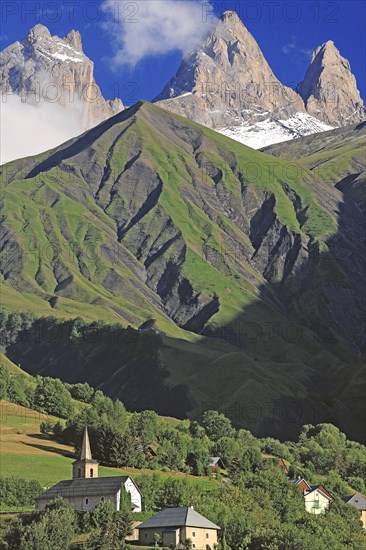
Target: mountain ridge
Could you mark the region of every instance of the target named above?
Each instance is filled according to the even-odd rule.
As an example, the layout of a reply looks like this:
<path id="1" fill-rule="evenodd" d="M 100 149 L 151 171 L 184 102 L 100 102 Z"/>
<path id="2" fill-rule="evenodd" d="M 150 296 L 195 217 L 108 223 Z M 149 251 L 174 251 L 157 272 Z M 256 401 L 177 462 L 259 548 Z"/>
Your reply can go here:
<path id="1" fill-rule="evenodd" d="M 104 118 L 115 114 L 124 108 L 120 99 L 104 100 L 99 87 L 95 81 L 93 75 L 94 63 L 87 57 L 83 51 L 81 35 L 79 31 L 71 30 L 64 39 L 51 34 L 47 27 L 41 24 L 37 24 L 30 30 L 25 38 L 10 45 L 2 51 L 0 67 L 1 85 L 0 90 L 2 94 L 16 94 L 22 97 L 22 101 L 33 103 L 38 103 L 44 100 L 52 101 L 47 95 L 47 90 L 41 89 L 43 81 L 47 86 L 55 85 L 62 93 L 61 97 L 57 96 L 57 102 L 65 106 L 67 102 L 71 103 L 78 98 L 86 104 L 88 110 L 83 121 L 84 127 L 93 127 Z M 89 95 L 92 89 L 93 96 Z"/>
<path id="2" fill-rule="evenodd" d="M 353 363 L 356 380 L 363 374 L 358 366 L 364 343 L 361 333 L 362 296 L 354 282 L 360 270 L 361 255 L 355 248 L 361 228 L 353 204 L 338 187 L 299 162 L 300 175 L 286 174 L 288 160 L 277 159 L 233 141 L 207 128 L 147 102 L 141 102 L 49 152 L 3 166 L 4 198 L 2 231 L 0 237 L 3 306 L 8 310 L 32 309 L 40 317 L 99 319 L 139 329 L 148 321 L 162 337 L 156 360 L 170 387 L 182 387 L 185 412 L 195 415 L 203 403 L 217 399 L 243 405 L 249 399 L 285 407 L 295 400 L 309 420 L 308 392 L 325 403 L 322 418 L 342 418 L 348 424 L 352 415 L 357 419 L 361 408 L 359 390 L 351 384 L 344 388 L 344 376 Z M 114 377 L 110 392 L 118 391 L 119 353 L 109 368 Z M 263 430 L 271 424 L 267 416 L 257 421 L 256 430 Z M 350 254 L 357 254 L 360 261 L 348 266 L 343 263 Z M 61 369 L 55 347 L 50 369 Z M 19 359 L 23 366 L 32 361 L 32 349 Z M 68 372 L 68 376 L 85 373 L 85 364 Z M 350 165 L 344 165 L 338 181 L 348 174 Z M 38 357 L 49 357 L 50 349 L 45 354 L 42 341 Z M 353 139 L 350 135 L 347 151 L 352 150 Z M 103 372 L 95 373 L 100 383 Z M 257 166 L 257 175 L 249 170 Z"/>

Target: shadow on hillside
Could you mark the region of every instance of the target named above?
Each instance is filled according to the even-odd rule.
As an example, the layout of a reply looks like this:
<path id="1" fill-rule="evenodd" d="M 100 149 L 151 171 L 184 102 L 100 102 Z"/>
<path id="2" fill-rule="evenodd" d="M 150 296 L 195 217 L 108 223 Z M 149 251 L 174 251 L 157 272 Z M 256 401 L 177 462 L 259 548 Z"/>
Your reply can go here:
<path id="1" fill-rule="evenodd" d="M 234 424 L 247 427 L 259 436 L 273 436 L 282 439 L 297 437 L 300 427 L 308 423 L 332 422 L 351 438 L 362 441 L 366 440 L 364 419 L 366 403 L 365 368 L 362 358 L 366 347 L 364 327 L 366 297 L 364 282 L 366 278 L 366 233 L 365 214 L 360 205 L 354 202 L 355 189 L 349 194 L 345 183 L 339 196 L 337 233 L 327 239 L 329 252 L 322 252 L 315 241 L 308 244 L 308 259 L 304 267 L 294 268 L 291 264 L 294 260 L 291 251 L 285 261 L 283 281 L 260 286 L 258 300 L 251 304 L 230 324 L 216 328 L 210 335 L 240 349 L 246 357 L 241 359 L 241 365 L 235 365 L 236 358 L 212 362 L 212 370 L 220 363 L 226 374 L 218 377 L 225 389 L 230 386 L 233 392 L 223 400 L 225 393 L 217 383 L 212 403 L 203 404 L 202 409 L 220 409 L 232 418 Z M 247 387 L 240 391 L 241 378 L 246 378 Z"/>
<path id="2" fill-rule="evenodd" d="M 328 252 L 313 239 L 306 244 L 307 258 L 302 264 L 296 264 L 297 255 L 302 251 L 294 238 L 292 246 L 285 255 L 274 241 L 272 250 L 283 262 L 283 275 L 280 282 L 266 282 L 259 289 L 258 299 L 250 304 L 229 324 L 213 327 L 206 335 L 241 351 L 241 356 L 233 355 L 231 350 L 213 361 L 203 372 L 192 379 L 192 384 L 199 382 L 207 387 L 206 395 L 210 396 L 207 402 L 199 403 L 194 412 L 212 409 L 220 410 L 230 417 L 237 427 L 244 426 L 259 436 L 273 436 L 283 440 L 296 438 L 302 425 L 329 422 L 335 424 L 351 438 L 362 441 L 366 440 L 364 420 L 366 399 L 365 388 L 365 372 L 362 356 L 365 352 L 364 320 L 365 316 L 365 233 L 366 229 L 364 211 L 354 202 L 355 188 L 349 193 L 345 182 L 341 193 L 335 192 L 325 199 L 337 211 L 338 225 L 337 232 L 326 240 Z M 266 268 L 268 281 L 276 270 Z"/>
<path id="3" fill-rule="evenodd" d="M 33 438 L 38 440 L 49 441 L 50 439 L 49 437 L 45 435 L 40 433 L 41 434 L 34 433 L 36 434 L 27 434 L 27 437 Z"/>
<path id="4" fill-rule="evenodd" d="M 44 445 L 39 444 L 22 442 L 22 444 L 26 446 L 35 448 L 44 451 L 51 453 L 60 455 L 69 458 L 75 458 L 75 455 L 68 451 L 61 449 L 57 447 Z"/>
<path id="5" fill-rule="evenodd" d="M 179 417 L 196 416 L 210 408 L 220 410 L 229 416 L 235 425 L 249 429 L 259 436 L 274 436 L 283 440 L 296 437 L 301 426 L 308 423 L 332 422 L 354 439 L 365 440 L 363 420 L 364 405 L 360 354 L 365 351 L 362 320 L 365 309 L 365 227 L 363 213 L 348 195 L 346 182 L 338 207 L 339 224 L 337 233 L 328 239 L 329 252 L 321 252 L 316 242 L 308 242 L 308 258 L 301 268 L 294 267 L 297 253 L 294 246 L 284 260 L 284 277 L 281 282 L 267 283 L 260 287 L 257 300 L 246 307 L 238 317 L 225 326 L 215 326 L 202 335 L 202 340 L 194 344 L 167 338 L 154 333 L 130 330 L 106 331 L 96 325 L 93 333 L 82 331 L 78 338 L 71 337 L 72 323 L 40 319 L 34 325 L 31 332 L 23 333 L 7 350 L 8 357 L 30 373 L 58 377 L 69 383 L 86 382 L 110 396 L 120 398 L 129 410 L 153 409 L 163 415 Z M 161 351 L 170 348 L 177 351 L 170 356 L 171 368 L 161 365 Z M 179 383 L 173 383 L 172 373 L 179 371 L 181 381 L 183 370 L 186 378 Z M 53 451 L 62 454 L 58 448 Z"/>

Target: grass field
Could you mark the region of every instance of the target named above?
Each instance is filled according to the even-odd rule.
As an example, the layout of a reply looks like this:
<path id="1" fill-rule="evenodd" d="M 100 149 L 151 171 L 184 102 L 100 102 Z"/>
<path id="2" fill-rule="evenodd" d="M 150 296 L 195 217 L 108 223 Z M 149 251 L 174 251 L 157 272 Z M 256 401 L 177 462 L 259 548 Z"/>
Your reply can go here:
<path id="1" fill-rule="evenodd" d="M 0 450 L 0 474 L 4 476 L 14 476 L 29 480 L 37 480 L 46 488 L 58 482 L 71 477 L 71 465 L 75 458 L 72 447 L 48 439 L 40 433 L 39 423 L 48 416 L 15 404 L 0 400 Z M 214 487 L 216 482 L 208 478 L 197 477 L 178 472 L 167 472 L 145 469 L 123 468 L 113 468 L 100 466 L 99 472 L 100 477 L 123 475 L 128 475 L 136 479 L 143 474 L 150 475 L 156 473 L 160 476 L 166 478 L 170 477 L 185 479 L 193 483 L 198 483 L 208 490 Z"/>

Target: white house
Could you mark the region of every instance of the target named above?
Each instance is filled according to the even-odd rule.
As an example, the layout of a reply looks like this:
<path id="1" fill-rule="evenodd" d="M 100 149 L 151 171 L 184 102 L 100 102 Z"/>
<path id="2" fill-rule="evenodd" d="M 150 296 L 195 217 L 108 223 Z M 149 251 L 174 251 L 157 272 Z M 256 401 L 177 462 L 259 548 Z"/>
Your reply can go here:
<path id="1" fill-rule="evenodd" d="M 333 496 L 326 490 L 324 486 L 319 485 L 317 486 L 313 486 L 308 490 L 304 490 L 303 495 L 304 496 L 305 510 L 310 513 L 318 515 L 319 514 L 324 514 L 329 507 L 330 502 L 334 500 Z"/>

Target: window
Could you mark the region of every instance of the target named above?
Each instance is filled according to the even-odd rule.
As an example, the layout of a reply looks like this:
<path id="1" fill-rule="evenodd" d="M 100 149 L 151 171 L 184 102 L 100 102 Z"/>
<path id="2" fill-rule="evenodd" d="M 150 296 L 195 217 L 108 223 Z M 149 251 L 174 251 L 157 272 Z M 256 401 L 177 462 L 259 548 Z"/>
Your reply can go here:
<path id="1" fill-rule="evenodd" d="M 195 537 L 196 536 L 196 532 L 192 531 L 192 537 Z"/>
<path id="2" fill-rule="evenodd" d="M 81 468 L 78 468 L 78 477 L 81 477 Z"/>
<path id="3" fill-rule="evenodd" d="M 85 504 L 87 505 L 89 501 L 88 502 L 88 498 L 85 499 Z"/>
<path id="4" fill-rule="evenodd" d="M 102 501 L 100 502 L 104 502 L 104 497 L 102 496 L 100 500 Z"/>
<path id="5" fill-rule="evenodd" d="M 196 548 L 196 546 L 193 542 L 193 545 L 192 546 L 194 550 Z"/>
<path id="6" fill-rule="evenodd" d="M 209 539 L 210 538 L 210 534 L 208 533 L 206 533 L 206 539 Z"/>
<path id="7" fill-rule="evenodd" d="M 94 473 L 93 470 L 93 468 L 91 468 L 90 471 L 90 477 L 92 478 Z"/>

